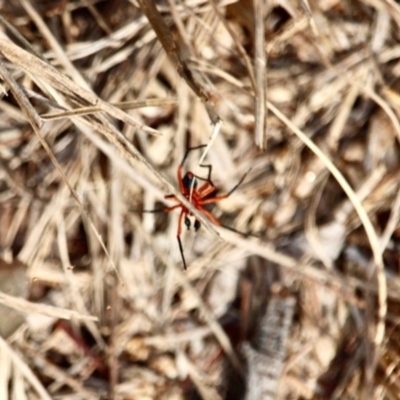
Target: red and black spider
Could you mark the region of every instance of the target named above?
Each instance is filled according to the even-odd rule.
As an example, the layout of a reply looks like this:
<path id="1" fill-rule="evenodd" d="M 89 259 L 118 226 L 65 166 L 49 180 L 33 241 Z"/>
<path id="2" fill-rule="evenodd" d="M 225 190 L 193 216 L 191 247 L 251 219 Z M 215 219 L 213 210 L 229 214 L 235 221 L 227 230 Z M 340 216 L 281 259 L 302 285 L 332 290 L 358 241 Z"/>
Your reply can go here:
<path id="1" fill-rule="evenodd" d="M 220 195 L 216 195 L 217 189 L 211 179 L 212 169 L 211 165 L 201 165 L 199 166 L 208 169 L 208 175 L 206 179 L 198 176 L 189 171 L 183 176 L 183 166 L 190 152 L 196 150 L 206 147 L 208 145 L 200 145 L 200 146 L 188 148 L 177 170 L 177 177 L 180 191 L 184 197 L 186 197 L 195 208 L 206 215 L 210 221 L 219 226 L 223 225 L 210 211 L 205 208 L 205 205 L 214 203 L 227 198 L 236 190 L 246 177 L 249 171 L 245 173 L 239 181 L 228 193 Z M 176 209 L 181 209 L 177 230 L 177 239 L 185 271 L 187 267 L 181 240 L 182 223 L 183 221 L 189 231 L 191 224 L 189 217 L 193 215 L 187 207 L 181 203 L 175 195 L 166 195 L 164 199 L 169 199 L 177 201 L 179 203 L 172 206 L 161 209 L 145 211 L 143 212 L 169 212 Z M 194 230 L 197 231 L 201 226 L 200 221 L 195 217 L 194 224 Z M 198 188 L 198 180 L 205 182 Z"/>

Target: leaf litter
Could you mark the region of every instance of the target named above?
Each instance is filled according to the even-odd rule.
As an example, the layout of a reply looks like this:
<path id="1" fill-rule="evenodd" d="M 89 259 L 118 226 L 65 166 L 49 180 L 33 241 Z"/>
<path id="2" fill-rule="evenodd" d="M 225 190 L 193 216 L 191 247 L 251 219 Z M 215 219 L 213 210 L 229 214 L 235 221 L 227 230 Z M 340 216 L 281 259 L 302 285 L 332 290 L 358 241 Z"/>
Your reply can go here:
<path id="1" fill-rule="evenodd" d="M 179 399 L 400 398 L 398 368 L 400 349 L 398 337 L 400 235 L 399 146 L 400 131 L 399 60 L 400 7 L 392 0 L 364 1 L 236 1 L 192 0 L 183 2 L 109 0 L 105 1 L 27 0 L 1 3 L 0 68 L 1 82 L 0 117 L 0 248 L 2 285 L 0 295 L 0 398 L 65 399 Z M 249 175 L 236 192 L 210 210 L 229 230 L 215 226 L 180 194 L 175 172 L 187 148 L 207 144 L 206 151 L 188 160 L 187 169 L 201 175 L 200 162 L 213 165 L 212 180 L 224 194 L 251 168 Z M 189 270 L 184 272 L 176 242 L 178 214 L 142 214 L 142 210 L 162 208 L 171 192 L 203 223 L 199 232 L 184 232 L 182 239 Z"/>

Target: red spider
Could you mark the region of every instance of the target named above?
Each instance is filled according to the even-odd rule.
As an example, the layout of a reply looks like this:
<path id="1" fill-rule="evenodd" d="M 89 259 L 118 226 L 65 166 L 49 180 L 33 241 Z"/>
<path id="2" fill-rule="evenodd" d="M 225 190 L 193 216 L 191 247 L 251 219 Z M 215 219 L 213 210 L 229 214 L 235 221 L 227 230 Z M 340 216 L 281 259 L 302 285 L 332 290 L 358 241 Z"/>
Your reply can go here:
<path id="1" fill-rule="evenodd" d="M 238 187 L 242 183 L 249 171 L 242 177 L 239 181 L 228 193 L 221 195 L 215 195 L 217 189 L 211 179 L 212 165 L 199 165 L 208 169 L 208 175 L 206 179 L 198 176 L 189 171 L 182 177 L 182 173 L 184 164 L 190 152 L 196 150 L 206 147 L 208 145 L 200 145 L 200 146 L 189 148 L 186 152 L 177 170 L 177 177 L 180 191 L 184 197 L 188 199 L 195 208 L 205 214 L 211 222 L 222 227 L 222 223 L 208 210 L 203 206 L 225 199 L 231 195 Z M 191 226 L 191 222 L 189 218 L 192 214 L 185 205 L 183 205 L 175 195 L 166 195 L 164 199 L 172 199 L 179 203 L 170 207 L 166 207 L 160 210 L 152 210 L 143 212 L 167 212 L 180 208 L 181 210 L 178 223 L 177 234 L 177 238 L 180 252 L 185 270 L 188 269 L 184 255 L 181 239 L 182 222 L 183 220 L 189 231 Z M 194 224 L 194 230 L 196 231 L 200 228 L 201 224 L 199 220 L 195 217 Z M 198 189 L 198 180 L 205 181 Z"/>

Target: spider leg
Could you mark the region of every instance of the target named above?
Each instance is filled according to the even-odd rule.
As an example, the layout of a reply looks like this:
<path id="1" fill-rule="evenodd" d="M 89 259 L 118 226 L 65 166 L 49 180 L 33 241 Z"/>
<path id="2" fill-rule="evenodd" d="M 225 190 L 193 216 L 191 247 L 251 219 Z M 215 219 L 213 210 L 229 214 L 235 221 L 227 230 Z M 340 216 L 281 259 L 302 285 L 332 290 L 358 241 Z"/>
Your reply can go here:
<path id="1" fill-rule="evenodd" d="M 186 189 L 182 181 L 182 174 L 183 166 L 189 154 L 194 150 L 202 149 L 203 148 L 208 146 L 205 144 L 201 144 L 200 146 L 190 147 L 187 149 L 185 154 L 182 159 L 181 163 L 179 164 L 178 171 L 178 175 L 179 189 L 180 189 L 182 193 L 184 193 Z M 196 178 L 198 178 L 197 175 Z"/>
<path id="2" fill-rule="evenodd" d="M 233 232 L 241 235 L 247 238 L 248 237 L 254 237 L 260 239 L 260 236 L 250 233 L 243 232 L 236 229 L 232 227 L 225 225 L 222 224 L 221 226 L 226 229 Z"/>
<path id="3" fill-rule="evenodd" d="M 186 260 L 185 260 L 183 248 L 181 240 L 181 233 L 183 217 L 187 215 L 188 211 L 182 207 L 182 210 L 180 214 L 178 222 L 177 235 L 177 239 L 180 252 L 184 268 L 186 271 L 187 267 Z"/>
<path id="4" fill-rule="evenodd" d="M 245 237 L 253 237 L 260 238 L 260 237 L 254 234 L 240 231 L 232 227 L 222 224 L 211 212 L 204 208 L 199 204 L 197 207 L 197 209 L 206 215 L 215 225 L 220 226 L 226 229 L 241 235 Z M 196 219 L 194 224 L 194 228 L 196 232 L 201 226 L 200 223 L 201 222 Z"/>
<path id="5" fill-rule="evenodd" d="M 178 208 L 181 208 L 181 210 L 178 222 L 177 233 L 177 239 L 180 252 L 184 268 L 186 271 L 187 267 L 186 260 L 185 260 L 183 248 L 181 240 L 181 236 L 183 217 L 187 217 L 188 211 L 183 205 L 179 203 L 170 207 L 166 207 L 161 209 L 149 210 L 144 210 L 141 212 L 146 213 L 167 213 Z"/>
<path id="6" fill-rule="evenodd" d="M 197 179 L 203 181 L 207 183 L 207 182 L 213 185 L 214 185 L 214 184 L 210 178 L 204 178 L 199 176 L 192 173 L 193 176 Z"/>
<path id="7" fill-rule="evenodd" d="M 212 165 L 208 164 L 201 164 L 200 167 L 205 168 L 209 169 L 208 170 L 208 173 L 206 181 L 212 182 L 211 181 L 212 169 Z"/>
<path id="8" fill-rule="evenodd" d="M 207 178 L 204 178 L 194 174 L 192 175 L 197 179 L 205 182 L 201 187 L 197 189 L 197 194 L 198 192 L 199 197 L 204 197 L 210 194 L 215 190 L 216 190 L 215 184 L 213 183 L 211 179 L 212 167 L 211 165 L 205 165 L 201 164 L 200 167 L 208 168 L 208 174 Z"/>
<path id="9" fill-rule="evenodd" d="M 188 187 L 186 187 L 183 181 L 182 171 L 183 169 L 184 164 L 190 152 L 191 152 L 198 149 L 200 149 L 208 146 L 206 145 L 200 145 L 195 147 L 189 148 L 187 149 L 185 154 L 178 168 L 177 176 L 180 190 L 182 194 L 189 193 L 191 198 L 191 196 L 193 191 L 195 181 L 193 180 L 190 188 L 188 192 Z"/>
<path id="10" fill-rule="evenodd" d="M 175 205 L 170 207 L 166 207 L 158 209 L 150 210 L 143 210 L 142 213 L 167 213 L 177 208 L 182 207 L 182 205 L 181 204 L 177 204 Z"/>
<path id="11" fill-rule="evenodd" d="M 201 199 L 211 194 L 216 191 L 216 187 L 211 183 L 213 182 L 207 182 L 197 190 L 197 194 L 200 199 Z"/>
<path id="12" fill-rule="evenodd" d="M 213 222 L 214 224 L 218 226 L 222 226 L 222 223 L 209 211 L 203 207 L 202 206 L 201 204 L 198 204 L 196 208 L 207 216 L 209 220 Z M 200 226 L 199 225 L 197 229 L 199 229 Z"/>
<path id="13" fill-rule="evenodd" d="M 207 216 L 215 225 L 220 226 L 226 229 L 241 235 L 245 237 L 250 237 L 248 236 L 259 238 L 257 235 L 254 235 L 250 233 L 243 232 L 229 226 L 223 224 L 210 212 L 206 209 L 199 205 L 198 208 L 200 211 L 207 215 Z M 195 220 L 195 231 L 197 231 L 200 227 L 200 222 L 197 220 Z"/>
<path id="14" fill-rule="evenodd" d="M 211 182 L 212 169 L 212 165 L 208 164 L 200 164 L 200 167 L 209 169 L 208 170 L 208 174 L 206 179 L 193 175 L 198 179 L 200 179 L 204 181 L 208 181 Z M 207 147 L 207 145 L 199 145 L 199 146 L 188 148 L 182 161 L 181 163 L 182 167 L 185 161 L 191 151 L 196 150 Z"/>
<path id="15" fill-rule="evenodd" d="M 205 204 L 209 204 L 228 198 L 240 185 L 244 180 L 250 171 L 252 169 L 249 169 L 242 177 L 239 181 L 228 193 L 221 195 L 216 196 L 206 199 L 202 199 L 198 200 L 199 204 L 203 205 Z M 202 195 L 202 197 L 205 197 L 205 195 Z"/>
<path id="16" fill-rule="evenodd" d="M 187 267 L 184 255 L 182 244 L 181 240 L 179 236 L 177 236 L 177 239 L 178 243 L 181 256 L 184 268 L 184 270 L 187 270 Z"/>
<path id="17" fill-rule="evenodd" d="M 207 147 L 207 145 L 198 145 L 200 146 L 192 147 L 187 149 L 185 154 L 181 162 L 180 166 L 184 166 L 183 165 L 185 162 L 190 152 L 195 150 Z"/>
<path id="18" fill-rule="evenodd" d="M 179 186 L 180 192 L 183 194 L 187 192 L 187 187 L 185 187 L 183 180 L 183 172 L 182 174 L 184 164 L 188 156 L 191 151 L 203 148 L 207 146 L 208 145 L 202 145 L 190 148 L 187 149 L 185 154 L 178 168 L 177 173 L 177 178 Z"/>
<path id="19" fill-rule="evenodd" d="M 182 207 L 182 205 L 180 204 L 176 204 L 176 205 L 169 207 L 164 208 L 164 212 L 168 213 L 169 212 L 180 207 Z"/>
<path id="20" fill-rule="evenodd" d="M 224 198 L 229 197 L 242 183 L 248 174 L 251 170 L 251 167 L 242 177 L 234 187 L 226 194 Z"/>
<path id="21" fill-rule="evenodd" d="M 204 199 L 202 199 L 198 200 L 199 205 L 203 205 L 215 203 L 221 200 L 225 199 L 230 195 L 228 194 L 223 194 L 225 195 L 221 195 L 208 198 Z"/>
<path id="22" fill-rule="evenodd" d="M 204 178 L 194 174 L 192 175 L 195 177 L 199 180 L 201 180 L 207 183 L 207 182 L 212 185 L 215 186 L 211 179 L 212 171 L 212 165 L 206 164 L 200 164 L 200 167 L 209 169 L 208 170 L 208 173 L 207 178 Z"/>
<path id="23" fill-rule="evenodd" d="M 192 187 L 191 185 L 189 190 L 186 184 L 185 186 L 186 192 L 182 193 L 185 195 L 188 194 L 189 196 L 189 201 L 192 201 L 193 196 L 198 198 L 202 198 L 209 195 L 215 191 L 216 190 L 215 186 L 211 180 L 207 180 L 194 174 L 189 171 L 193 178 L 194 177 L 199 180 L 205 181 L 205 182 L 200 188 Z"/>
<path id="24" fill-rule="evenodd" d="M 136 212 L 147 213 L 163 213 L 165 212 L 165 208 L 158 208 L 160 209 L 146 210 L 138 211 Z"/>

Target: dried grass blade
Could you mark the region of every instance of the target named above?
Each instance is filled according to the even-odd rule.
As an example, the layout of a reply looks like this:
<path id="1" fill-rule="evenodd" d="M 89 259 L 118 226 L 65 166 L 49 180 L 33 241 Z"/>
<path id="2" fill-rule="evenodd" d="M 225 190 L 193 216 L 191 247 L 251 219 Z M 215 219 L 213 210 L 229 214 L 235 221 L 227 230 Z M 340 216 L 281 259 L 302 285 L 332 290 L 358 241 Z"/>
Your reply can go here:
<path id="1" fill-rule="evenodd" d="M 265 34 L 264 17 L 264 0 L 254 0 L 255 35 L 255 58 L 254 62 L 255 68 L 255 78 L 256 82 L 255 91 L 255 128 L 254 126 L 255 141 L 256 145 L 263 151 L 266 147 L 266 143 L 267 139 L 266 135 L 267 129 L 267 112 L 268 110 L 266 106 L 267 94 L 267 60 L 264 41 Z"/>
<path id="2" fill-rule="evenodd" d="M 202 101 L 207 105 L 206 108 L 209 116 L 213 124 L 216 124 L 220 119 L 216 111 L 212 105 L 213 103 L 213 97 L 209 90 L 204 85 L 205 80 L 198 71 L 195 75 L 189 65 L 183 50 L 178 42 L 174 38 L 164 21 L 163 18 L 152 0 L 138 0 L 139 3 L 142 10 L 147 17 L 151 26 L 156 34 L 164 49 L 175 66 L 179 74 Z"/>
<path id="3" fill-rule="evenodd" d="M 40 398 L 44 400 L 51 400 L 51 397 L 43 386 L 42 384 L 30 368 L 0 335 L 0 350 L 5 353 L 9 355 L 15 365 L 20 371 L 25 378 L 31 385 L 36 391 Z"/>
<path id="4" fill-rule="evenodd" d="M 15 45 L 7 39 L 0 38 L 0 51 L 12 62 L 28 72 L 34 75 L 42 78 L 57 89 L 74 98 L 79 102 L 83 100 L 92 104 L 96 104 L 100 109 L 117 117 L 120 115 L 122 120 L 130 121 L 131 117 L 127 114 L 115 107 L 99 99 L 93 94 L 83 89 L 67 78 L 51 66 Z M 207 230 L 216 238 L 219 237 L 210 222 L 199 212 L 193 206 L 183 195 L 179 192 L 155 169 L 150 164 L 125 137 L 122 133 L 116 130 L 114 126 L 103 117 L 101 119 L 107 126 L 112 134 L 107 136 L 112 142 L 117 143 L 122 152 L 131 160 L 132 156 L 144 164 L 153 174 L 168 190 L 176 195 L 181 202 L 185 204 L 202 223 Z M 42 121 L 37 115 L 28 101 L 20 105 L 25 109 L 31 108 L 34 111 L 26 113 L 35 116 L 35 126 L 41 126 Z M 22 99 L 26 97 L 15 83 L 14 86 L 19 94 L 17 97 Z M 151 133 L 158 132 L 158 131 L 140 125 L 140 128 Z M 117 136 L 118 142 L 112 136 Z M 40 132 L 36 132 L 40 135 Z"/>
<path id="5" fill-rule="evenodd" d="M 178 101 L 174 99 L 148 99 L 141 101 L 133 101 L 117 103 L 112 105 L 119 108 L 122 110 L 126 110 L 142 108 L 149 107 L 162 106 L 175 105 Z M 89 115 L 97 112 L 101 112 L 103 110 L 99 107 L 93 106 L 89 106 L 87 107 L 82 107 L 71 110 L 62 111 L 58 112 L 48 113 L 41 115 L 41 118 L 47 120 L 52 120 L 65 118 L 73 116 L 82 115 Z"/>
<path id="6" fill-rule="evenodd" d="M 59 319 L 64 319 L 69 320 L 73 318 L 79 320 L 98 321 L 97 317 L 88 315 L 84 315 L 80 313 L 73 310 L 69 310 L 44 304 L 33 303 L 23 299 L 8 295 L 0 291 L 0 303 L 4 305 L 15 309 L 21 312 L 28 313 L 33 313 L 40 314 Z"/>
<path id="7" fill-rule="evenodd" d="M 39 140 L 53 164 L 56 168 L 64 181 L 88 222 L 91 227 L 110 263 L 111 267 L 119 278 L 119 274 L 114 262 L 110 256 L 103 240 L 102 239 L 100 234 L 97 230 L 90 216 L 89 212 L 85 209 L 73 187 L 70 184 L 61 167 L 47 143 L 44 139 L 40 131 L 41 121 L 35 110 L 23 92 L 14 80 L 8 73 L 6 69 L 0 64 L 0 73 L 9 86 L 21 108 L 26 114 L 31 125 Z M 36 121 L 39 121 L 40 125 L 37 125 Z"/>
<path id="8" fill-rule="evenodd" d="M 97 106 L 104 112 L 126 123 L 134 126 L 147 133 L 154 134 L 161 134 L 156 130 L 145 126 L 118 108 L 101 100 L 94 94 L 84 89 L 47 63 L 19 47 L 4 37 L 0 39 L 0 52 L 11 62 L 36 78 L 41 78 L 53 87 L 79 103 L 88 103 Z"/>
<path id="9" fill-rule="evenodd" d="M 368 215 L 360 200 L 345 178 L 332 162 L 321 150 L 317 145 L 313 142 L 284 115 L 275 107 L 272 103 L 268 102 L 268 107 L 275 115 L 278 118 L 319 158 L 333 175 L 344 191 L 353 205 L 363 225 L 369 240 L 373 254 L 376 270 L 376 274 L 378 294 L 378 320 L 376 325 L 376 329 L 374 337 L 374 342 L 377 351 L 384 339 L 385 329 L 385 320 L 387 312 L 387 285 L 381 247 L 379 239 Z"/>

